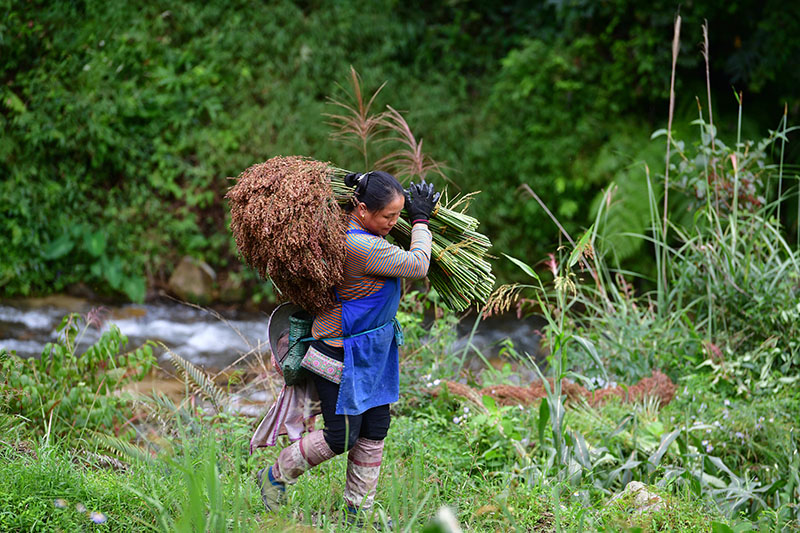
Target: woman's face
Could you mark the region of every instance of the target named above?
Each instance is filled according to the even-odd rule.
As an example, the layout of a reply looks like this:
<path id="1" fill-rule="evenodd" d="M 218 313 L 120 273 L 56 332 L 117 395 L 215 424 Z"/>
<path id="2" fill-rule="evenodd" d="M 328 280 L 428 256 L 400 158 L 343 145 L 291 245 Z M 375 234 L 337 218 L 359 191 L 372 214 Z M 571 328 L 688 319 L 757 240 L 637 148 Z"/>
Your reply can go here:
<path id="1" fill-rule="evenodd" d="M 396 223 L 404 207 L 405 200 L 402 195 L 396 195 L 393 200 L 386 205 L 383 209 L 373 212 L 369 211 L 364 203 L 359 203 L 357 210 L 359 219 L 364 228 L 373 233 L 384 237 L 389 233 Z"/>

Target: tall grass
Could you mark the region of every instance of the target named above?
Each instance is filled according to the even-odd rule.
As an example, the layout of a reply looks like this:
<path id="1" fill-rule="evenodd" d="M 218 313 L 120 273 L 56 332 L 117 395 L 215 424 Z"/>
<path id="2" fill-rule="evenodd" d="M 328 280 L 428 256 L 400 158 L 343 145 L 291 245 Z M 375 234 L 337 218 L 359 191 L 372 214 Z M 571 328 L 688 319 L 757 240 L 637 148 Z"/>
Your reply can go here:
<path id="1" fill-rule="evenodd" d="M 668 290 L 667 277 L 667 263 L 666 259 L 667 249 L 665 244 L 668 240 L 668 227 L 669 189 L 670 185 L 669 178 L 671 161 L 670 152 L 672 141 L 672 126 L 675 104 L 675 81 L 676 67 L 680 45 L 680 38 L 681 18 L 678 14 L 675 21 L 672 48 L 672 60 L 670 82 L 670 91 L 665 164 L 663 210 L 663 224 L 659 238 L 661 255 L 660 265 L 662 269 L 659 273 L 659 289 L 658 294 L 659 308 L 665 307 L 666 302 L 665 297 Z"/>
<path id="2" fill-rule="evenodd" d="M 571 247 L 561 248 L 548 262 L 550 281 L 524 261 L 510 257 L 535 283 L 501 287 L 491 301 L 494 310 L 508 309 L 523 294 L 534 294 L 532 310 L 548 320 L 543 343 L 549 348 L 550 385 L 537 365 L 533 366 L 548 390 L 532 438 L 539 431 L 541 470 L 563 482 L 581 480 L 607 492 L 632 479 L 682 486 L 713 503 L 730 518 L 743 511 L 754 517 L 777 513 L 775 521 L 800 517 L 797 506 L 800 490 L 779 491 L 784 486 L 792 487 L 797 471 L 790 459 L 767 447 L 761 452 L 782 464 L 783 470 L 762 482 L 751 477 L 750 468 L 764 469 L 766 463 L 755 465 L 713 447 L 699 435 L 717 426 L 697 426 L 686 420 L 683 428 L 655 425 L 647 447 L 635 447 L 626 458 L 602 446 L 588 450 L 584 439 L 564 415 L 561 378 L 584 380 L 591 377 L 630 383 L 660 367 L 676 380 L 700 380 L 715 394 L 746 397 L 781 394 L 800 380 L 800 325 L 800 270 L 800 251 L 789 243 L 778 218 L 772 216 L 774 207 L 787 198 L 783 187 L 783 155 L 777 166 L 770 164 L 768 148 L 781 140 L 781 155 L 788 131 L 785 114 L 778 130 L 759 142 L 742 141 L 743 94 L 734 94 L 738 105 L 736 143 L 728 148 L 714 129 L 709 80 L 708 124 L 699 105 L 700 142 L 691 147 L 673 138 L 674 86 L 681 20 L 677 16 L 674 31 L 668 127 L 653 136 L 667 135 L 662 198 L 646 166 L 644 176 L 650 207 L 651 235 L 640 236 L 655 248 L 656 275 L 654 291 L 637 295 L 625 277 L 633 274 L 610 270 L 592 246 L 611 201 L 600 201 L 594 224 L 577 242 L 569 237 L 551 214 L 560 234 L 565 235 Z M 777 174 L 779 196 L 774 203 L 768 203 L 772 173 Z M 708 30 L 704 24 L 704 56 L 709 69 Z M 689 206 L 696 215 L 688 220 L 678 210 Z M 617 462 L 613 468 L 601 460 L 609 455 Z M 531 190 L 533 198 L 550 214 L 544 202 Z M 788 435 L 789 447 L 796 446 L 796 436 Z M 622 422 L 614 435 L 625 428 Z"/>

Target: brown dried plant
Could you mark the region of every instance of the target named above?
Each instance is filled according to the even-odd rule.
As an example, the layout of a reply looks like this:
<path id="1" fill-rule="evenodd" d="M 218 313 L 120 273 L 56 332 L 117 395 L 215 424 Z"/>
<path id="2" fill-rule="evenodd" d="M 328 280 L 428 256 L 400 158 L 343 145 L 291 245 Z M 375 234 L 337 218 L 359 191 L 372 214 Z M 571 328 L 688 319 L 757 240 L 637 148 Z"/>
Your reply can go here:
<path id="1" fill-rule="evenodd" d="M 333 305 L 335 300 L 331 289 L 343 280 L 343 266 L 345 255 L 346 216 L 336 202 L 331 188 L 330 177 L 334 169 L 330 164 L 298 156 L 284 157 L 279 156 L 250 167 L 240 174 L 237 183 L 225 194 L 231 205 L 231 227 L 237 246 L 245 261 L 258 272 L 262 278 L 270 278 L 283 297 L 299 305 L 309 312 L 315 314 Z"/>
<path id="2" fill-rule="evenodd" d="M 620 398 L 624 402 L 638 402 L 648 398 L 657 398 L 660 407 L 663 408 L 673 400 L 677 386 L 662 372 L 654 370 L 651 376 L 642 379 L 630 387 L 619 386 L 593 391 L 589 391 L 581 385 L 562 379 L 562 392 L 566 397 L 566 405 L 585 402 L 592 407 L 603 405 L 612 397 Z M 457 382 L 447 381 L 448 391 L 477 405 L 482 405 L 481 397 L 490 396 L 501 406 L 529 406 L 548 396 L 543 381 L 535 381 L 527 387 L 507 385 L 492 386 L 477 390 Z M 441 393 L 441 387 L 431 390 L 431 394 L 435 396 Z M 553 379 L 548 377 L 549 387 L 553 388 Z"/>
<path id="3" fill-rule="evenodd" d="M 343 114 L 323 114 L 331 120 L 326 123 L 334 128 L 331 138 L 354 147 L 361 153 L 364 159 L 365 170 L 369 168 L 368 149 L 370 140 L 378 132 L 384 113 L 372 114 L 370 109 L 379 93 L 387 83 L 382 83 L 365 104 L 361 86 L 361 77 L 354 68 L 350 65 L 350 74 L 352 89 L 352 94 L 341 86 L 337 84 L 353 101 L 351 105 L 340 99 L 329 97 L 328 102 L 343 109 Z"/>

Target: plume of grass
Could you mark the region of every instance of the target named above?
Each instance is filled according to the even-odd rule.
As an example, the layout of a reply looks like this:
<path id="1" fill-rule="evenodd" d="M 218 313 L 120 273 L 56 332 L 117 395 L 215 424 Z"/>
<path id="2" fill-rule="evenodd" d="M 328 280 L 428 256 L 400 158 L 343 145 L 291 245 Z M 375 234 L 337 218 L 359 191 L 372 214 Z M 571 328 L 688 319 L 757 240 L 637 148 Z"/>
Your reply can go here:
<path id="1" fill-rule="evenodd" d="M 704 59 L 706 74 L 706 82 L 708 106 L 709 124 L 709 133 L 711 137 L 711 141 L 712 153 L 716 151 L 716 132 L 714 126 L 711 94 L 710 77 L 710 57 L 708 31 L 708 22 L 706 19 L 702 25 L 703 37 L 703 41 L 702 54 Z M 719 181 L 714 179 L 715 200 L 717 209 L 719 209 Z M 710 201 L 710 194 L 707 194 L 707 200 Z M 706 176 L 709 176 L 708 171 L 706 167 Z M 715 162 L 711 162 L 712 170 Z"/>
<path id="2" fill-rule="evenodd" d="M 780 222 L 780 205 L 782 197 L 783 171 L 786 136 L 788 106 L 785 102 L 784 113 L 782 119 L 781 153 L 780 158 L 778 182 L 778 191 L 777 218 Z M 800 231 L 798 231 L 798 243 L 800 243 Z M 800 202 L 798 202 L 798 212 L 800 215 Z M 797 220 L 800 220 L 799 216 Z"/>
<path id="3" fill-rule="evenodd" d="M 184 379 L 194 388 L 195 392 L 205 395 L 212 403 L 215 409 L 219 412 L 229 403 L 229 398 L 226 392 L 217 386 L 211 378 L 202 370 L 172 351 L 164 343 L 159 343 L 168 355 L 172 363 Z"/>
<path id="4" fill-rule="evenodd" d="M 702 53 L 704 60 L 705 66 L 707 93 L 708 107 L 709 120 L 712 150 L 715 150 L 715 131 L 713 123 L 713 117 L 711 93 L 710 82 L 710 57 L 708 31 L 708 22 L 706 19 L 702 25 L 703 39 Z"/>
<path id="5" fill-rule="evenodd" d="M 368 149 L 370 140 L 377 132 L 382 124 L 384 113 L 372 114 L 370 110 L 376 98 L 386 84 L 386 81 L 376 89 L 367 102 L 364 101 L 361 85 L 361 77 L 354 68 L 350 65 L 350 77 L 352 88 L 352 94 L 343 89 L 352 99 L 354 103 L 350 104 L 341 99 L 329 97 L 328 102 L 343 109 L 343 113 L 332 113 L 323 115 L 329 119 L 328 124 L 334 128 L 331 138 L 354 147 L 363 155 L 365 168 L 369 167 Z"/>
<path id="6" fill-rule="evenodd" d="M 420 137 L 418 141 L 403 115 L 391 106 L 387 106 L 388 110 L 380 116 L 379 123 L 387 135 L 381 138 L 381 142 L 398 142 L 402 147 L 384 156 L 375 163 L 378 168 L 385 168 L 399 178 L 410 179 L 416 176 L 425 182 L 428 173 L 432 172 L 447 180 L 447 176 L 443 173 L 444 164 L 436 161 L 422 151 L 423 141 Z"/>
<path id="7" fill-rule="evenodd" d="M 663 224 L 660 237 L 661 243 L 660 248 L 657 248 L 662 257 L 661 262 L 661 270 L 659 273 L 659 308 L 665 307 L 665 299 L 667 292 L 667 256 L 666 249 L 667 237 L 669 176 L 670 164 L 670 151 L 672 140 L 672 126 L 676 96 L 674 88 L 675 84 L 676 65 L 680 46 L 680 38 L 681 18 L 679 14 L 675 19 L 672 47 L 672 57 L 668 122 L 667 132 L 665 178 L 664 185 Z"/>
<path id="8" fill-rule="evenodd" d="M 199 428 L 197 421 L 192 412 L 185 407 L 183 401 L 180 405 L 176 405 L 175 402 L 162 392 L 154 390 L 151 394 L 138 394 L 137 399 L 145 406 L 164 424 L 166 425 L 177 419 L 181 423 L 186 425 L 196 432 Z"/>
<path id="9" fill-rule="evenodd" d="M 466 210 L 475 193 L 455 197 L 452 201 L 448 199 L 446 192 L 432 215 L 429 225 L 433 237 L 431 265 L 428 272 L 428 279 L 447 307 L 455 311 L 463 311 L 471 305 L 485 302 L 491 293 L 495 279 L 487 259 L 491 241 L 477 230 L 480 221 L 466 214 Z M 431 173 L 449 181 L 444 172 L 444 164 L 435 160 L 423 151 L 423 140 L 417 138 L 401 113 L 391 106 L 387 106 L 388 111 L 376 114 L 370 111 L 375 98 L 385 84 L 380 86 L 365 105 L 360 76 L 351 66 L 350 73 L 353 104 L 334 99 L 328 101 L 343 110 L 343 114 L 328 114 L 329 124 L 335 128 L 332 138 L 358 147 L 368 164 L 367 152 L 371 141 L 399 144 L 400 148 L 380 158 L 374 168 L 387 170 L 403 181 L 417 177 L 424 181 Z M 353 188 L 345 186 L 343 178 L 349 171 L 334 167 L 329 175 L 335 199 L 341 204 L 352 202 Z M 401 217 L 391 234 L 398 244 L 408 247 L 411 237 L 411 223 Z"/>

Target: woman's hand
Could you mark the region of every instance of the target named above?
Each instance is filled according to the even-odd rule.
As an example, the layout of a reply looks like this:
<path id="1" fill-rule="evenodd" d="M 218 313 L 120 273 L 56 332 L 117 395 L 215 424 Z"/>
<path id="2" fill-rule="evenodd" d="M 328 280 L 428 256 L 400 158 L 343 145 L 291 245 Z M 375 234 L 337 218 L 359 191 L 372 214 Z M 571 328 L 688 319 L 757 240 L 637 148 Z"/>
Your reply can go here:
<path id="1" fill-rule="evenodd" d="M 422 222 L 427 224 L 432 212 L 440 197 L 440 193 L 436 192 L 432 183 L 427 183 L 413 184 L 413 182 L 405 192 L 405 208 L 409 213 L 412 224 Z"/>

